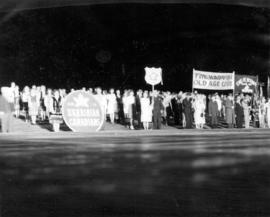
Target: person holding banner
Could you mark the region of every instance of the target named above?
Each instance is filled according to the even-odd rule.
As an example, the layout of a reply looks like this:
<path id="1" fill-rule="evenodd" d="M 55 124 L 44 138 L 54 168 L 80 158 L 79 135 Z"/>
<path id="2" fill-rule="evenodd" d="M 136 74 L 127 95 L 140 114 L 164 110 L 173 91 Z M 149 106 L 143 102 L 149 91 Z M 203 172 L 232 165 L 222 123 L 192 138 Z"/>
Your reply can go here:
<path id="1" fill-rule="evenodd" d="M 161 129 L 161 118 L 162 110 L 164 109 L 162 101 L 157 90 L 154 90 L 153 95 L 153 129 Z"/>

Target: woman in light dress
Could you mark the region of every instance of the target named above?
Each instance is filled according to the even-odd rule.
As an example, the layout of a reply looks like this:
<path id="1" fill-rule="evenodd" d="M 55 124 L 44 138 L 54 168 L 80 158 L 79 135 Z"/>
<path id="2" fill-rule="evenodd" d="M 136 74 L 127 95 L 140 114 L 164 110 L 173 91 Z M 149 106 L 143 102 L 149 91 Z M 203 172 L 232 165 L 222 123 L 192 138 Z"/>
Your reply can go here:
<path id="1" fill-rule="evenodd" d="M 44 97 L 44 102 L 46 115 L 49 120 L 50 114 L 54 112 L 53 103 L 53 98 L 52 89 L 48 88 L 50 89 L 47 89 L 47 93 Z"/>
<path id="2" fill-rule="evenodd" d="M 206 108 L 204 100 L 204 96 L 202 95 L 197 95 L 193 104 L 194 112 L 194 117 L 196 129 L 203 129 L 203 127 L 205 123 L 205 108 Z"/>
<path id="3" fill-rule="evenodd" d="M 37 95 L 36 90 L 35 88 L 32 88 L 30 92 L 29 98 L 28 99 L 29 115 L 31 118 L 31 123 L 35 125 L 36 124 L 36 120 L 38 113 L 39 104 L 39 100 Z"/>
<path id="4" fill-rule="evenodd" d="M 152 122 L 152 113 L 153 107 L 150 103 L 150 99 L 147 92 L 146 91 L 143 93 L 143 97 L 140 99 L 141 107 L 141 121 L 143 124 L 143 126 L 145 130 L 149 130 L 149 123 Z"/>
<path id="5" fill-rule="evenodd" d="M 107 112 L 110 118 L 111 123 L 114 124 L 115 119 L 115 115 L 117 107 L 117 103 L 116 96 L 114 92 L 114 89 L 110 89 L 110 93 L 107 96 Z"/>
<path id="6" fill-rule="evenodd" d="M 248 129 L 250 125 L 250 110 L 251 108 L 249 104 L 250 103 L 249 100 L 248 96 L 245 96 L 244 100 L 242 101 L 242 105 L 244 112 L 244 118 L 245 128 Z"/>
<path id="7" fill-rule="evenodd" d="M 133 130 L 134 130 L 133 121 L 133 113 L 135 102 L 135 98 L 134 93 L 131 89 L 131 91 L 125 91 L 123 98 L 123 106 L 126 123 L 128 124 L 130 129 Z"/>

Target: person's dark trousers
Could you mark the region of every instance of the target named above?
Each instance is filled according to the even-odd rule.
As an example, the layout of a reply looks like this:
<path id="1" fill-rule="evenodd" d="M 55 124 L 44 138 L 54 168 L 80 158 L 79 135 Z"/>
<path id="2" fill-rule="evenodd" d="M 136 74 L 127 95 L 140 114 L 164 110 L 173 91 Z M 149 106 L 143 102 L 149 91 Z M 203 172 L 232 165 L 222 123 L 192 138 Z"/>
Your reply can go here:
<path id="1" fill-rule="evenodd" d="M 179 108 L 177 112 L 178 114 L 179 125 L 182 126 L 183 126 L 183 111 L 182 106 L 180 103 L 178 107 Z"/>
<path id="2" fill-rule="evenodd" d="M 170 107 L 166 107 L 166 115 L 167 113 L 166 118 L 166 124 L 169 125 L 170 121 L 170 116 L 172 116 L 172 111 Z"/>
<path id="3" fill-rule="evenodd" d="M 211 126 L 214 128 L 216 128 L 218 124 L 218 119 L 216 115 L 212 115 L 211 118 Z"/>
<path id="4" fill-rule="evenodd" d="M 159 114 L 155 114 L 154 112 L 153 117 L 153 129 L 161 129 L 161 115 Z"/>
<path id="5" fill-rule="evenodd" d="M 186 127 L 187 129 L 191 129 L 192 127 L 192 114 L 190 113 L 185 113 L 186 121 Z"/>
<path id="6" fill-rule="evenodd" d="M 233 124 L 228 124 L 228 128 L 234 128 Z"/>
<path id="7" fill-rule="evenodd" d="M 174 122 L 175 125 L 179 125 L 181 123 L 180 120 L 180 112 L 178 106 L 179 105 L 176 105 L 173 110 L 173 114 Z"/>
<path id="8" fill-rule="evenodd" d="M 238 128 L 242 128 L 243 126 L 243 119 L 241 118 L 236 118 L 236 127 Z"/>
<path id="9" fill-rule="evenodd" d="M 141 111 L 138 111 L 136 114 L 137 118 L 136 116 L 137 120 L 138 124 L 137 123 L 137 128 L 140 129 L 142 128 L 141 115 Z"/>

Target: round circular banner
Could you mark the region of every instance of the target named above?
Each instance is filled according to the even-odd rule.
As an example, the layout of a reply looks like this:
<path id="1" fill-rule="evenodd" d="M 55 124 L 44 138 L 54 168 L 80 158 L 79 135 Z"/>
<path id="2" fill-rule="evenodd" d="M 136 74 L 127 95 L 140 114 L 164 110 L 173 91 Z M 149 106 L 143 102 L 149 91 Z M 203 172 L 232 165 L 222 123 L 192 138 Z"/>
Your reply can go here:
<path id="1" fill-rule="evenodd" d="M 75 132 L 92 132 L 99 131 L 102 127 L 104 123 L 104 115 L 100 105 L 98 101 L 91 94 L 84 91 L 75 91 L 67 95 L 63 103 L 63 117 L 65 122 L 70 129 Z"/>

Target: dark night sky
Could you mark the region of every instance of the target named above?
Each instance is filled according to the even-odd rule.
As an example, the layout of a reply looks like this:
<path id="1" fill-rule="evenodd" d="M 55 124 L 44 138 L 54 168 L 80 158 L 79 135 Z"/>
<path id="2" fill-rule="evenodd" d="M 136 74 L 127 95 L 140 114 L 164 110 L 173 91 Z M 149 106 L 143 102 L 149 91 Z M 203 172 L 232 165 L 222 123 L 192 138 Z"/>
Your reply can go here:
<path id="1" fill-rule="evenodd" d="M 0 24 L 0 85 L 7 84 L 11 79 L 22 85 L 34 83 L 57 87 L 78 86 L 98 86 L 145 87 L 143 68 L 148 65 L 161 66 L 164 71 L 165 89 L 181 90 L 191 88 L 192 67 L 201 70 L 230 72 L 234 70 L 240 74 L 258 74 L 263 82 L 270 70 L 269 54 L 270 43 L 270 9 L 239 6 L 204 4 L 112 4 L 108 5 L 78 6 L 58 8 L 40 9 L 21 11 L 6 19 L 7 14 L 3 12 Z M 105 63 L 101 63 L 97 56 L 101 56 Z M 125 72 L 121 69 L 124 64 Z"/>

